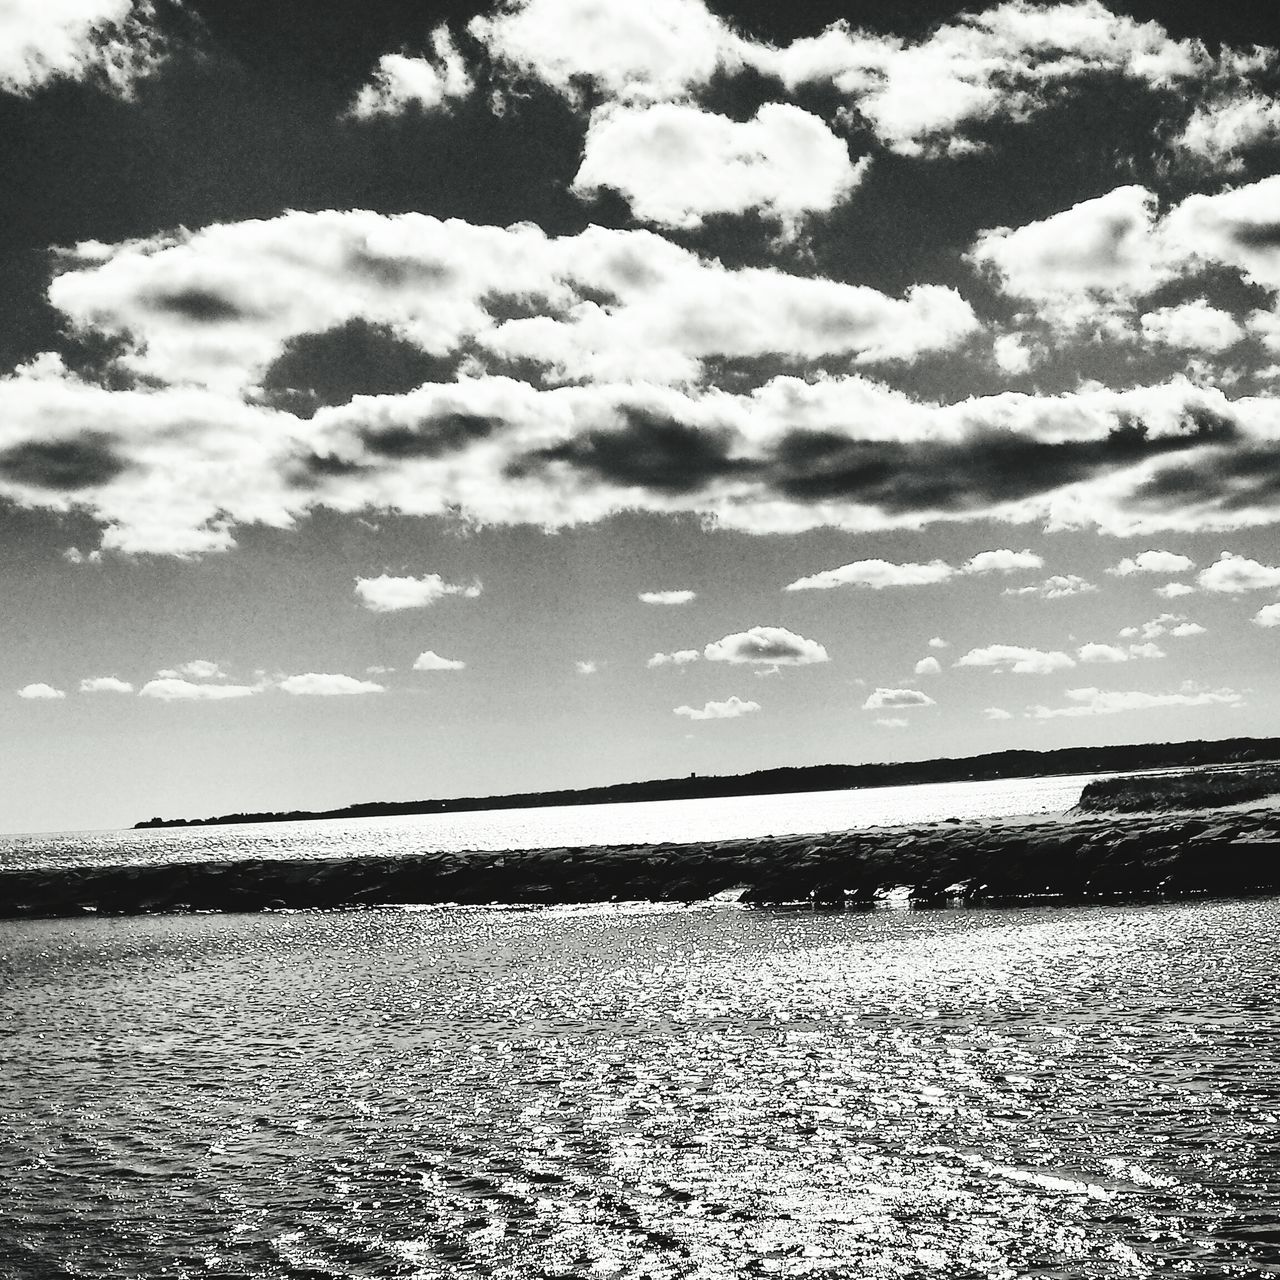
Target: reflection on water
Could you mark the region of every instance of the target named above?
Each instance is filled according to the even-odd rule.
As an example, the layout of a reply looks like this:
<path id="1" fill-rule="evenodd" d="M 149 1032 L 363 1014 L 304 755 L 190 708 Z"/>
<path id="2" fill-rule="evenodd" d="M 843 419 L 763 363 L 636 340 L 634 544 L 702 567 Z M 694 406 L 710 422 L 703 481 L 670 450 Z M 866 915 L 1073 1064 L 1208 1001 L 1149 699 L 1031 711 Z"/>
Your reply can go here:
<path id="1" fill-rule="evenodd" d="M 1276 1054 L 1279 900 L 1148 906 L 817 915 L 720 908 L 462 909 L 22 922 L 1 929 L 0 1274 L 16 1276 L 431 1277 L 1043 1276 L 1280 1275 L 1280 1055 Z"/>

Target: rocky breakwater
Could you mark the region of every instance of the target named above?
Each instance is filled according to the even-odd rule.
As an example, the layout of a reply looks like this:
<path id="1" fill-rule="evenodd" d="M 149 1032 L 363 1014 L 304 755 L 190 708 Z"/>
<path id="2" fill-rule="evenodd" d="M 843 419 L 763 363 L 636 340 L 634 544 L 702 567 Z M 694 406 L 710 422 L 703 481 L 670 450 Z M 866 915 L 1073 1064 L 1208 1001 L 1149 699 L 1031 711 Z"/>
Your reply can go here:
<path id="1" fill-rule="evenodd" d="M 804 903 L 826 907 L 870 906 L 892 893 L 922 905 L 1050 897 L 1073 901 L 1105 897 L 1280 892 L 1280 809 L 1269 807 L 1193 815 L 1088 815 L 980 823 L 955 821 L 911 827 L 878 828 L 812 836 L 650 846 L 564 848 L 498 853 L 430 853 L 392 858 L 226 861 L 184 864 L 0 871 L 0 917 L 12 918 L 198 911 L 238 912 L 277 909 L 325 909 L 394 904 L 538 904 L 638 900 L 691 902 L 730 892 L 749 905 Z"/>

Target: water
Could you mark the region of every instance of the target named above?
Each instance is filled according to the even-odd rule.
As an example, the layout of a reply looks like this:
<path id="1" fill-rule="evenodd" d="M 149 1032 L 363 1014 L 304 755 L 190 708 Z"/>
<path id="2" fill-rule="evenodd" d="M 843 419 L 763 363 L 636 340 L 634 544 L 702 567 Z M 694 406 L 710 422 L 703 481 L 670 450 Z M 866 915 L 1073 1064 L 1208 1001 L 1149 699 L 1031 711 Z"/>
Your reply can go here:
<path id="1" fill-rule="evenodd" d="M 705 799 L 480 811 L 464 813 L 113 832 L 0 837 L 0 868 L 90 864 L 106 865 L 253 858 L 315 858 L 443 851 L 498 850 L 610 844 L 682 842 L 830 831 L 875 825 L 1060 812 L 1074 804 L 1091 775 L 1083 775 Z"/>
<path id="2" fill-rule="evenodd" d="M 0 930 L 0 1275 L 10 1280 L 68 1277 L 505 1277 L 1009 1277 L 1256 1276 L 1280 1273 L 1279 899 L 1152 905 L 815 915 L 708 906 L 418 910 L 5 922 Z"/>

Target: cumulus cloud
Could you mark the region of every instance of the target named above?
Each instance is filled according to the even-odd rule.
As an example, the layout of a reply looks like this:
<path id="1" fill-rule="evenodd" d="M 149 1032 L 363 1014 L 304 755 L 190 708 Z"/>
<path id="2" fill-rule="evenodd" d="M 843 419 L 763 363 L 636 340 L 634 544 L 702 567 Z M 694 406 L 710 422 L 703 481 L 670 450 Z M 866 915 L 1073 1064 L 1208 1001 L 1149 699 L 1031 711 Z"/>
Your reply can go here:
<path id="1" fill-rule="evenodd" d="M 1266 565 L 1250 558 L 1224 551 L 1217 561 L 1200 572 L 1197 579 L 1201 588 L 1214 592 L 1236 594 L 1257 590 L 1269 590 L 1280 586 L 1280 566 Z"/>
<path id="2" fill-rule="evenodd" d="M 947 581 L 956 574 L 953 566 L 941 560 L 924 563 L 892 563 L 877 558 L 852 563 L 795 580 L 785 587 L 785 591 L 826 590 L 845 585 L 882 589 L 892 587 L 927 585 Z"/>
<path id="3" fill-rule="evenodd" d="M 1006 671 L 1021 674 L 1047 674 L 1057 670 L 1074 667 L 1076 661 L 1069 655 L 1060 651 L 1043 651 L 1033 648 L 1003 644 L 997 644 L 971 649 L 956 661 L 955 666 L 986 668 L 999 672 Z"/>
<path id="4" fill-rule="evenodd" d="M 1280 101 L 1239 86 L 1235 91 L 1211 99 L 1198 105 L 1191 115 L 1182 131 L 1173 141 L 1175 146 L 1205 162 L 1215 170 L 1229 170 L 1240 167 L 1239 154 L 1248 148 L 1280 138 Z"/>
<path id="5" fill-rule="evenodd" d="M 1134 659 L 1157 659 L 1167 656 L 1158 646 L 1151 642 L 1134 643 L 1124 647 L 1099 643 L 1086 643 L 1077 649 L 1076 656 L 1080 663 L 1113 663 L 1124 662 Z"/>
<path id="6" fill-rule="evenodd" d="M 687 717 L 691 720 L 704 720 L 734 718 L 761 710 L 761 705 L 753 701 L 740 699 L 735 694 L 724 701 L 708 701 L 700 708 L 684 705 L 674 708 L 674 714 Z"/>
<path id="7" fill-rule="evenodd" d="M 1220 353 L 1245 338 L 1245 330 L 1229 313 L 1209 305 L 1204 298 L 1146 313 L 1140 317 L 1141 333 L 1146 342 L 1182 350 Z"/>
<path id="8" fill-rule="evenodd" d="M 1098 587 L 1077 574 L 1052 575 L 1040 583 L 1019 588 L 1006 588 L 1002 594 L 1013 596 L 1031 597 L 1047 600 L 1065 598 L 1097 591 Z"/>
<path id="9" fill-rule="evenodd" d="M 598 673 L 600 666 L 599 662 L 595 660 L 579 660 L 575 662 L 575 669 L 578 674 L 584 676 L 590 676 Z"/>
<path id="10" fill-rule="evenodd" d="M 731 634 L 705 646 L 703 655 L 707 660 L 734 663 L 761 663 L 773 665 L 805 665 L 829 661 L 829 655 L 822 644 L 796 634 L 784 628 L 771 626 L 754 626 L 744 632 Z"/>
<path id="11" fill-rule="evenodd" d="M 411 108 L 427 111 L 438 110 L 469 95 L 474 87 L 472 79 L 447 27 L 442 24 L 431 35 L 432 57 L 412 57 L 399 54 L 384 55 L 379 61 L 371 82 L 360 89 L 350 109 L 350 114 L 361 120 L 383 115 L 398 115 Z"/>
<path id="12" fill-rule="evenodd" d="M 1280 603 L 1263 606 L 1255 615 L 1252 620 L 1255 624 L 1267 628 L 1280 626 Z"/>
<path id="13" fill-rule="evenodd" d="M 53 700 L 66 698 L 65 692 L 43 682 L 36 682 L 27 685 L 17 690 L 17 696 L 24 699 L 33 700 Z"/>
<path id="14" fill-rule="evenodd" d="M 79 692 L 86 693 L 110 692 L 126 694 L 133 693 L 134 687 L 131 683 L 112 676 L 90 677 L 82 679 L 79 683 Z"/>
<path id="15" fill-rule="evenodd" d="M 944 649 L 949 647 L 949 642 L 943 638 L 934 636 L 928 642 L 929 647 L 936 649 Z"/>
<path id="16" fill-rule="evenodd" d="M 1027 340 L 1025 335 L 1014 333 L 998 335 L 993 341 L 993 357 L 998 367 L 1011 376 L 1017 376 L 1028 372 L 1038 355 L 1042 354 L 1042 349 Z"/>
<path id="17" fill-rule="evenodd" d="M 174 677 L 159 677 L 146 682 L 138 691 L 138 696 L 169 702 L 180 701 L 211 701 L 236 699 L 252 696 L 261 692 L 262 686 L 252 686 L 232 684 L 205 684 Z"/>
<path id="18" fill-rule="evenodd" d="M 174 668 L 161 670 L 156 674 L 162 678 L 188 678 L 197 680 L 225 679 L 225 674 L 218 663 L 207 659 L 193 659 Z"/>
<path id="19" fill-rule="evenodd" d="M 982 715 L 988 720 L 993 721 L 1000 721 L 1012 719 L 1012 715 L 1007 710 L 997 707 L 988 707 L 983 709 Z"/>
<path id="20" fill-rule="evenodd" d="M 682 605 L 693 601 L 696 597 L 696 592 L 689 589 L 671 589 L 669 590 L 656 590 L 639 592 L 638 598 L 642 603 L 657 605 Z"/>
<path id="21" fill-rule="evenodd" d="M 1117 576 L 1127 576 L 1135 574 L 1175 574 L 1195 568 L 1195 562 L 1185 555 L 1161 550 L 1147 550 L 1133 557 L 1125 557 L 1114 566 L 1108 569 L 1108 573 Z"/>
<path id="22" fill-rule="evenodd" d="M 1154 594 L 1164 599 L 1172 599 L 1194 593 L 1195 588 L 1186 583 L 1176 582 L 1170 582 L 1159 587 L 1153 588 Z"/>
<path id="23" fill-rule="evenodd" d="M 452 671 L 465 669 L 466 665 L 464 661 L 445 658 L 429 650 L 420 653 L 413 663 L 413 669 L 419 671 Z"/>
<path id="24" fill-rule="evenodd" d="M 936 675 L 941 673 L 941 665 L 936 657 L 927 656 L 916 663 L 914 669 L 914 673 L 918 675 Z"/>
<path id="25" fill-rule="evenodd" d="M 1117 714 L 1126 712 L 1174 707 L 1191 707 L 1217 704 L 1233 706 L 1242 704 L 1243 698 L 1239 692 L 1226 688 L 1211 690 L 1187 685 L 1177 692 L 1151 693 L 1143 691 L 1106 691 L 1092 687 L 1065 690 L 1068 705 L 1054 708 L 1042 705 L 1031 707 L 1028 713 L 1033 718 L 1040 719 Z"/>
<path id="26" fill-rule="evenodd" d="M 672 652 L 656 652 L 647 660 L 646 667 L 653 668 L 669 665 L 678 666 L 684 666 L 697 661 L 700 656 L 699 651 L 694 649 L 685 649 Z"/>
<path id="27" fill-rule="evenodd" d="M 1002 548 L 978 553 L 965 563 L 961 572 L 972 574 L 983 574 L 995 572 L 1004 574 L 1024 570 L 1034 570 L 1043 568 L 1044 564 L 1043 558 L 1028 549 L 1016 551 L 1006 548 Z"/>
<path id="28" fill-rule="evenodd" d="M 935 705 L 935 700 L 921 691 L 904 688 L 891 688 L 877 687 L 867 698 L 863 704 L 863 710 L 883 710 Z"/>
<path id="29" fill-rule="evenodd" d="M 411 576 L 397 577 L 383 574 L 375 578 L 355 578 L 355 591 L 364 607 L 375 612 L 390 612 L 427 607 L 448 596 L 458 595 L 468 599 L 478 597 L 482 590 L 479 583 L 466 586 L 447 583 L 439 574 L 429 573 L 417 578 Z"/>
<path id="30" fill-rule="evenodd" d="M 830 210 L 853 190 L 865 173 L 869 160 L 852 163 L 846 144 L 819 118 L 789 104 L 767 103 L 748 121 L 736 121 L 683 102 L 617 107 L 594 112 L 585 140 L 582 161 L 573 185 L 574 192 L 587 196 L 607 187 L 625 196 L 637 219 L 665 227 L 688 229 L 698 226 L 707 215 L 744 213 L 752 209 L 791 226 L 808 213 Z"/>
<path id="31" fill-rule="evenodd" d="M 385 687 L 373 681 L 365 680 L 338 673 L 316 673 L 312 672 L 287 677 L 279 681 L 278 687 L 285 693 L 297 696 L 346 696 L 381 693 L 385 691 Z"/>

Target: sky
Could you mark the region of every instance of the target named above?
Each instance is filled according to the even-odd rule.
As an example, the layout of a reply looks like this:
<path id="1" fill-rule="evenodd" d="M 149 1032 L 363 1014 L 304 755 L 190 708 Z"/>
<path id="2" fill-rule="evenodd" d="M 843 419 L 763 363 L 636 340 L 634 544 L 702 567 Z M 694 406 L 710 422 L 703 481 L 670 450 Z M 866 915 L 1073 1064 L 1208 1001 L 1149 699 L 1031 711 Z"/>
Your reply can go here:
<path id="1" fill-rule="evenodd" d="M 588 786 L 649 778 L 1067 746 L 1275 735 L 1280 713 L 1280 19 L 1259 7 L 1168 3 L 711 3 L 699 0 L 504 0 L 500 3 L 300 0 L 6 0 L 0 7 L 0 447 L 0 831 L 113 828 L 143 819 Z"/>

